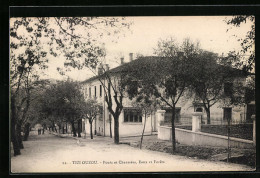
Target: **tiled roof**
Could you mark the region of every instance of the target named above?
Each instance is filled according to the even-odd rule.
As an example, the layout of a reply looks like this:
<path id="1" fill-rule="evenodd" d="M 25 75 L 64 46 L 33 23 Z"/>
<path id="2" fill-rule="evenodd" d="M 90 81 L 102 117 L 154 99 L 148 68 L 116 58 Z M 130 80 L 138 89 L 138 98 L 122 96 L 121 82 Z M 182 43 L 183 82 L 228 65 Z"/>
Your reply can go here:
<path id="1" fill-rule="evenodd" d="M 110 73 L 115 74 L 119 72 L 126 72 L 130 70 L 132 71 L 136 69 L 137 70 L 138 70 L 138 66 L 145 66 L 149 63 L 153 63 L 155 64 L 164 60 L 166 63 L 171 61 L 171 59 L 166 57 L 148 56 L 144 57 L 140 57 L 130 62 L 126 63 L 123 64 L 108 71 L 107 71 L 103 74 L 92 77 L 86 80 L 81 82 L 82 84 L 93 81 L 100 78 L 103 78 L 105 73 L 109 72 Z M 230 70 L 234 75 L 243 76 L 249 75 L 252 73 L 242 71 L 242 70 L 237 69 L 226 66 L 221 66 L 225 69 L 223 70 Z"/>
<path id="2" fill-rule="evenodd" d="M 126 73 L 129 70 L 134 70 L 135 68 L 135 66 L 142 65 L 144 65 L 148 63 L 149 62 L 156 62 L 163 59 L 162 57 L 151 56 L 147 56 L 145 57 L 141 57 L 130 62 L 122 64 L 119 66 L 109 70 L 110 71 L 105 71 L 114 74 L 125 71 Z M 98 75 L 90 78 L 86 80 L 81 82 L 82 84 L 93 81 L 100 78 L 104 77 L 104 74 L 100 75 Z"/>

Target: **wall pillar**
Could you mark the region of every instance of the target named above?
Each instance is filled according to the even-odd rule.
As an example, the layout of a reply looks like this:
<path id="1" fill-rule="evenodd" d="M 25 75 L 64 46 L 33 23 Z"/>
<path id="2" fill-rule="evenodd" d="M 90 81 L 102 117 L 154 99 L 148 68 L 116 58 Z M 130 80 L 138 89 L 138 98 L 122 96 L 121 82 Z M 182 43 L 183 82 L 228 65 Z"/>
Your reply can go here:
<path id="1" fill-rule="evenodd" d="M 193 112 L 192 115 L 192 132 L 199 132 L 201 131 L 201 118 L 203 114 L 202 112 Z M 192 144 L 195 145 L 196 145 L 196 134 L 194 133 L 192 135 Z"/>
<path id="2" fill-rule="evenodd" d="M 162 125 L 160 124 L 164 122 L 165 118 L 165 112 L 167 111 L 163 110 L 157 110 L 156 113 L 158 122 L 158 126 Z"/>
<path id="3" fill-rule="evenodd" d="M 256 145 L 256 119 L 255 115 L 252 115 L 251 117 L 253 121 L 253 143 L 255 147 Z"/>
<path id="4" fill-rule="evenodd" d="M 195 132 L 200 132 L 201 130 L 201 117 L 203 113 L 201 112 L 194 112 L 192 115 L 192 131 Z"/>

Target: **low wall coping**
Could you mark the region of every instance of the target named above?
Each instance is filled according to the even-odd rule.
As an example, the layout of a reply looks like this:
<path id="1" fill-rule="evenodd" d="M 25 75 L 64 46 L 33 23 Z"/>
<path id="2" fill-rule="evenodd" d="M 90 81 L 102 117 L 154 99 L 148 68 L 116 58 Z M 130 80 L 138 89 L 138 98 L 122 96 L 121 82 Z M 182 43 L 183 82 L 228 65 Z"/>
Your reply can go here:
<path id="1" fill-rule="evenodd" d="M 193 111 L 192 116 L 202 116 L 204 114 L 201 112 L 194 112 Z"/>
<path id="2" fill-rule="evenodd" d="M 120 122 L 124 125 L 143 125 L 142 122 Z"/>
<path id="3" fill-rule="evenodd" d="M 161 113 L 165 113 L 167 111 L 163 110 L 158 110 L 155 112 Z"/>
<path id="4" fill-rule="evenodd" d="M 190 130 L 183 129 L 177 128 L 174 129 L 177 130 L 190 133 L 201 135 L 209 136 L 213 137 L 220 138 L 228 140 L 228 137 L 226 136 L 219 135 L 213 134 L 202 132 L 194 132 Z M 246 143 L 253 144 L 253 141 L 249 140 L 243 139 L 232 137 L 230 137 L 230 140 L 235 141 L 242 142 Z M 171 127 L 163 126 L 158 126 L 161 127 L 168 129 L 171 129 Z"/>

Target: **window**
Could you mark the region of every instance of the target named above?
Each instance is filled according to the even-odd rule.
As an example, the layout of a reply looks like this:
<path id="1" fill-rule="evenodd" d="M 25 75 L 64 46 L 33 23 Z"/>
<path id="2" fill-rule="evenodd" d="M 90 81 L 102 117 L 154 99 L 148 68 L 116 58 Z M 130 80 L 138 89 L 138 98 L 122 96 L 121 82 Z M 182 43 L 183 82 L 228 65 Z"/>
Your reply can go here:
<path id="1" fill-rule="evenodd" d="M 89 87 L 89 96 L 91 99 L 91 87 Z"/>
<path id="2" fill-rule="evenodd" d="M 96 96 L 96 85 L 95 87 L 95 98 Z"/>
<path id="3" fill-rule="evenodd" d="M 135 108 L 126 108 L 128 109 L 124 109 L 124 122 L 134 122 L 141 123 L 142 121 L 142 114 L 141 110 L 139 110 Z"/>
<path id="4" fill-rule="evenodd" d="M 100 97 L 102 97 L 102 85 L 100 85 Z"/>
<path id="5" fill-rule="evenodd" d="M 225 83 L 224 84 L 224 94 L 227 96 L 231 96 L 232 95 L 233 87 L 233 83 L 229 82 Z"/>
<path id="6" fill-rule="evenodd" d="M 231 122 L 232 116 L 232 108 L 223 108 L 223 120 L 226 121 L 230 120 Z"/>
<path id="7" fill-rule="evenodd" d="M 203 111 L 202 107 L 198 107 L 198 109 L 197 107 L 195 112 L 203 112 Z"/>

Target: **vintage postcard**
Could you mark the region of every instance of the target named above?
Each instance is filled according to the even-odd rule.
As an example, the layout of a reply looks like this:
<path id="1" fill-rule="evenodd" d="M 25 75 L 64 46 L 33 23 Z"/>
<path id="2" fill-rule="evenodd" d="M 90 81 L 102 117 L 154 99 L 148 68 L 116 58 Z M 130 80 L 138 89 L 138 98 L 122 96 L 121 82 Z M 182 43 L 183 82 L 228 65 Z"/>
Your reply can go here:
<path id="1" fill-rule="evenodd" d="M 10 173 L 58 173 L 99 172 L 181 172 L 226 171 L 255 171 L 256 164 L 255 89 L 255 15 L 239 15 L 235 16 L 89 16 L 53 17 L 10 17 L 10 135 Z"/>

